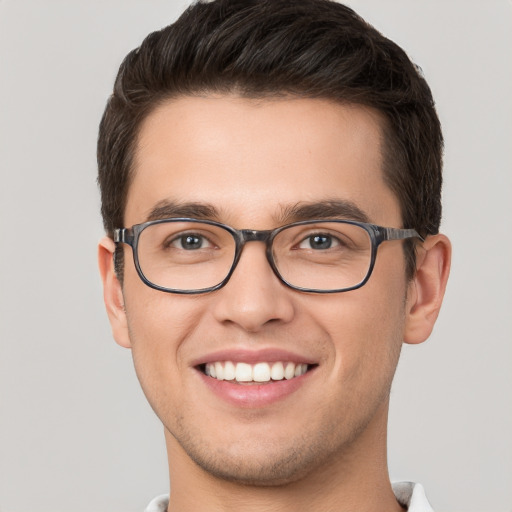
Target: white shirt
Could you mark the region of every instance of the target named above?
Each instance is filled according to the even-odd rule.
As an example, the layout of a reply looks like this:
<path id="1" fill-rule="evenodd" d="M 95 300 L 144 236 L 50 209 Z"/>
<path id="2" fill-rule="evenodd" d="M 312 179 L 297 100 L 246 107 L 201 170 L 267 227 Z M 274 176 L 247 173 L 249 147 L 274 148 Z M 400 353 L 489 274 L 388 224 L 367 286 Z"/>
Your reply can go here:
<path id="1" fill-rule="evenodd" d="M 409 482 L 397 482 L 392 484 L 393 491 L 399 503 L 403 506 L 410 512 L 433 512 L 433 510 L 428 502 L 423 488 L 421 484 Z M 145 512 L 166 512 L 169 501 L 169 495 L 160 495 L 151 501 L 145 510 Z"/>

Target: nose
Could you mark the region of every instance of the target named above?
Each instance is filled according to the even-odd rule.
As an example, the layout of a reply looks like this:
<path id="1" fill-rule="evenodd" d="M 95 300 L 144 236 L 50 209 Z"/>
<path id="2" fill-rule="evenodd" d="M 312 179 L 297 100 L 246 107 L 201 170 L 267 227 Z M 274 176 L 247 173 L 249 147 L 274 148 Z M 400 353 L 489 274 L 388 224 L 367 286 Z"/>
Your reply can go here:
<path id="1" fill-rule="evenodd" d="M 221 289 L 217 291 L 214 303 L 214 315 L 216 320 L 224 324 L 228 323 L 235 324 L 247 332 L 258 332 L 270 324 L 287 323 L 291 321 L 294 315 L 293 296 L 294 292 L 283 284 L 274 273 L 265 255 L 265 244 L 261 242 L 251 242 L 245 246 L 237 266 L 227 284 Z"/>

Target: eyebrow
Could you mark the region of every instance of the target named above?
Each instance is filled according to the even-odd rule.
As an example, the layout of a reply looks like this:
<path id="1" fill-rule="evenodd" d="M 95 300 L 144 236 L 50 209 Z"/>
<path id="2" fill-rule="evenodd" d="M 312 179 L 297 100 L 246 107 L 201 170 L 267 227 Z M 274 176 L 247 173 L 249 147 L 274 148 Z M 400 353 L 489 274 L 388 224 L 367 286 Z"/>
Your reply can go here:
<path id="1" fill-rule="evenodd" d="M 280 225 L 312 219 L 345 219 L 368 223 L 370 218 L 361 208 L 351 201 L 340 199 L 330 199 L 330 200 L 307 202 L 299 202 L 293 205 L 281 206 L 281 210 L 276 217 L 276 224 Z M 151 209 L 147 217 L 147 221 L 184 217 L 205 220 L 221 221 L 221 215 L 218 209 L 210 203 L 188 202 L 181 203 L 169 200 L 162 200 Z"/>
<path id="2" fill-rule="evenodd" d="M 179 217 L 200 219 L 201 220 L 219 220 L 220 215 L 218 211 L 213 205 L 206 203 L 191 202 L 181 203 L 167 200 L 163 200 L 159 202 L 152 208 L 147 217 L 147 221 L 158 220 L 169 218 L 179 218 Z"/>
<path id="3" fill-rule="evenodd" d="M 370 222 L 369 216 L 358 206 L 351 201 L 342 199 L 330 199 L 330 200 L 310 202 L 299 202 L 294 205 L 284 207 L 278 220 L 283 224 L 312 219 L 341 219 L 352 220 L 366 223 Z"/>

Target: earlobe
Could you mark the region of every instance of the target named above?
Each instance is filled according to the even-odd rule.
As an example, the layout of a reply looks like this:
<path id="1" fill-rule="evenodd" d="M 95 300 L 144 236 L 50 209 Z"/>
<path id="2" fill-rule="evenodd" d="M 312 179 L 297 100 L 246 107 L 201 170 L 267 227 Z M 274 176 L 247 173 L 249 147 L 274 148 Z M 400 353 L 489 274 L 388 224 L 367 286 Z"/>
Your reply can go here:
<path id="1" fill-rule="evenodd" d="M 114 261 L 113 257 L 115 249 L 115 245 L 112 239 L 105 237 L 100 240 L 98 247 L 98 261 L 100 273 L 103 284 L 103 293 L 106 310 L 111 325 L 113 337 L 118 344 L 127 348 L 131 347 L 123 296 L 121 285 L 116 275 L 114 268 Z"/>
<path id="2" fill-rule="evenodd" d="M 449 240 L 445 235 L 430 235 L 418 250 L 416 274 L 409 284 L 406 309 L 406 319 L 404 335 L 404 342 L 412 344 L 421 343 L 427 339 L 432 331 L 442 303 L 450 270 L 451 254 L 451 245 Z"/>

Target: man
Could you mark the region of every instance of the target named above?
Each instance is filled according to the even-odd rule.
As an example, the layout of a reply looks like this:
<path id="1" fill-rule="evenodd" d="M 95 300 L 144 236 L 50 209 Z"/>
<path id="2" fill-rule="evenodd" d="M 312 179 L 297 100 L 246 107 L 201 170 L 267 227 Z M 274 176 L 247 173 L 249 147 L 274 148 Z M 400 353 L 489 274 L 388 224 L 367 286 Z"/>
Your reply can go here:
<path id="1" fill-rule="evenodd" d="M 164 426 L 169 463 L 171 494 L 154 500 L 147 510 L 210 510 L 431 511 L 420 484 L 390 484 L 387 468 L 386 430 L 390 388 L 402 343 L 422 343 L 429 336 L 440 308 L 449 271 L 450 243 L 439 233 L 442 137 L 429 87 L 404 52 L 343 5 L 323 0 L 218 1 L 192 5 L 175 24 L 151 35 L 122 64 L 100 127 L 98 155 L 103 217 L 107 235 L 99 245 L 99 262 L 107 310 L 116 342 L 132 349 L 136 371 L 146 396 Z"/>

